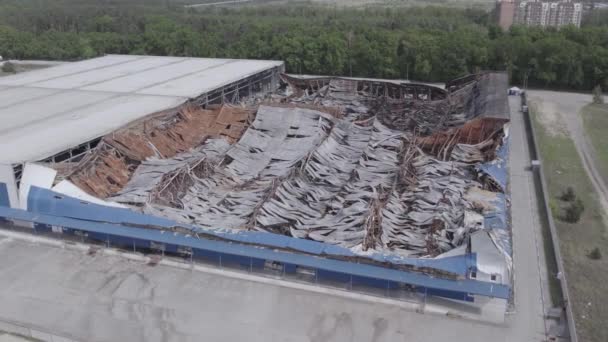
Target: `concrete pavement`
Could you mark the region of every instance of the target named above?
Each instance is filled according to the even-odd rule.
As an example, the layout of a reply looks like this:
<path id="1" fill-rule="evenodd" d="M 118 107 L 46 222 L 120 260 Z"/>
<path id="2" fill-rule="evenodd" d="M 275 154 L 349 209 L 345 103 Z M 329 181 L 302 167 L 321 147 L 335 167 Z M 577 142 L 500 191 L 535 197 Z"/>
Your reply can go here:
<path id="1" fill-rule="evenodd" d="M 483 324 L 459 319 L 419 314 L 399 306 L 386 303 L 374 303 L 218 275 L 159 265 L 151 266 L 141 262 L 105 255 L 89 255 L 85 252 L 3 237 L 0 244 L 0 320 L 5 318 L 46 328 L 57 335 L 68 334 L 84 341 L 286 341 L 515 341 L 504 337 L 514 331 L 508 327 Z"/>
<path id="2" fill-rule="evenodd" d="M 515 313 L 511 318 L 511 324 L 521 330 L 526 331 L 528 335 L 538 341 L 542 341 L 548 329 L 545 323 L 544 316 L 546 309 L 550 307 L 548 277 L 545 259 L 541 227 L 533 176 L 532 172 L 527 169 L 531 164 L 523 115 L 520 111 L 521 101 L 518 96 L 509 96 L 509 103 L 511 114 L 511 126 L 510 133 L 511 139 L 509 168 L 510 172 L 511 206 L 513 241 L 515 296 Z"/>

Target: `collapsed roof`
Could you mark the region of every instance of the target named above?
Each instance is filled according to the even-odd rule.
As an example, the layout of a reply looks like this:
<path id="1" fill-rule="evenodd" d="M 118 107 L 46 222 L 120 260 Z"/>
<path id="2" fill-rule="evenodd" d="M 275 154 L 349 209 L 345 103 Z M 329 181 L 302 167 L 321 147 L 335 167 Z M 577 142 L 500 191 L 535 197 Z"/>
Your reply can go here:
<path id="1" fill-rule="evenodd" d="M 503 224 L 494 242 L 510 256 L 510 240 L 506 225 L 504 200 L 506 185 L 497 169 L 505 173 L 505 125 L 509 119 L 506 98 L 507 75 L 500 73 L 484 73 L 449 82 L 445 90 L 434 86 L 332 78 L 302 79 L 284 76 L 285 88 L 277 93 L 243 103 L 203 109 L 192 104 L 185 105 L 176 112 L 161 113 L 132 124 L 105 136 L 97 147 L 79 162 L 54 165 L 63 177 L 93 196 L 126 205 L 135 210 L 210 229 L 258 230 L 338 245 L 360 252 L 379 251 L 413 257 L 436 257 L 466 243 L 473 232 L 489 227 L 497 215 Z"/>

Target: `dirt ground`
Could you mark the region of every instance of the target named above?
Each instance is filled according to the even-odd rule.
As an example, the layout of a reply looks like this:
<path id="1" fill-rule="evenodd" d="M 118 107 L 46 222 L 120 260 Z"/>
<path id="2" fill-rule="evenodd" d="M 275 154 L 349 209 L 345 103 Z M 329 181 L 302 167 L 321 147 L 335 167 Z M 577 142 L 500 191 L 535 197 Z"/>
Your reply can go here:
<path id="1" fill-rule="evenodd" d="M 592 98 L 590 94 L 573 93 L 549 91 L 528 91 L 528 96 L 530 101 L 539 105 L 538 118 L 541 122 L 549 134 L 555 135 L 568 133 L 574 142 L 577 151 L 581 158 L 585 170 L 599 195 L 602 207 L 604 210 L 604 216 L 608 218 L 608 188 L 602 177 L 596 162 L 596 156 L 591 143 L 585 131 L 581 115 L 580 114 L 582 108 L 592 102 Z"/>
<path id="2" fill-rule="evenodd" d="M 537 118 L 539 121 L 545 128 L 548 134 L 552 136 L 568 136 L 568 129 L 563 118 L 562 119 L 563 115 L 558 111 L 555 103 L 550 101 L 542 101 L 541 98 L 533 97 L 533 102 L 538 106 Z"/>
<path id="3" fill-rule="evenodd" d="M 608 184 L 608 134 L 605 133 L 608 131 L 608 104 L 598 105 L 600 104 L 592 104 L 584 107 L 582 115 L 587 136 L 591 141 L 596 163 L 599 168 L 599 171 L 605 183 Z"/>

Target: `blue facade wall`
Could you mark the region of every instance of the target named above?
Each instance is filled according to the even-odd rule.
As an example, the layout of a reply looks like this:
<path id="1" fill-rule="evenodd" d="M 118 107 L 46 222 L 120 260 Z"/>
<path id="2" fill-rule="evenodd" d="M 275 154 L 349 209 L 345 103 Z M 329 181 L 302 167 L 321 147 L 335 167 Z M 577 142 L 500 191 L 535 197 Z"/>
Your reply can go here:
<path id="1" fill-rule="evenodd" d="M 257 267 L 263 267 L 262 260 L 280 263 L 284 265 L 296 265 L 315 270 L 319 274 L 328 278 L 342 281 L 346 279 L 344 275 L 352 276 L 354 281 L 377 287 L 396 286 L 401 283 L 423 288 L 457 292 L 469 295 L 478 295 L 502 298 L 509 298 L 509 287 L 504 285 L 468 279 L 452 279 L 436 278 L 422 273 L 386 268 L 379 266 L 332 259 L 280 250 L 264 248 L 227 241 L 200 239 L 178 233 L 149 229 L 135 228 L 122 225 L 96 222 L 29 212 L 10 208 L 0 208 L 0 217 L 35 222 L 36 231 L 47 233 L 51 231 L 51 226 L 63 227 L 63 234 L 74 234 L 78 231 L 85 233 L 91 238 L 101 241 L 109 241 L 112 246 L 118 246 L 128 249 L 135 247 L 138 249 L 149 248 L 152 242 L 169 246 L 179 246 L 191 248 L 194 257 L 205 259 L 214 263 L 221 263 L 221 259 L 250 267 L 255 259 Z M 285 267 L 286 272 L 290 268 L 294 266 Z"/>
<path id="2" fill-rule="evenodd" d="M 10 207 L 10 201 L 8 192 L 8 188 L 6 184 L 0 182 L 0 206 L 6 207 Z"/>
<path id="3" fill-rule="evenodd" d="M 264 232 L 239 231 L 218 229 L 210 230 L 132 211 L 128 209 L 116 208 L 89 203 L 54 192 L 50 190 L 32 186 L 30 190 L 28 201 L 28 211 L 52 216 L 63 217 L 106 224 L 118 224 L 137 227 L 170 229 L 175 227 L 179 227 L 194 234 L 203 234 L 213 238 L 217 238 L 238 243 L 249 244 L 289 250 L 320 256 L 326 256 L 334 258 L 353 258 L 357 257 L 369 259 L 373 261 L 393 265 L 410 265 L 417 268 L 431 268 L 451 273 L 455 275 L 466 276 L 469 270 L 476 265 L 476 254 L 467 254 L 437 259 L 408 258 L 390 254 L 374 253 L 363 257 L 355 254 L 347 248 L 313 241 Z"/>
<path id="4" fill-rule="evenodd" d="M 423 293 L 428 296 L 434 296 L 446 298 L 463 301 L 472 302 L 474 301 L 474 297 L 470 296 L 469 294 L 455 291 L 444 290 L 440 290 L 431 288 L 420 288 L 418 292 Z"/>

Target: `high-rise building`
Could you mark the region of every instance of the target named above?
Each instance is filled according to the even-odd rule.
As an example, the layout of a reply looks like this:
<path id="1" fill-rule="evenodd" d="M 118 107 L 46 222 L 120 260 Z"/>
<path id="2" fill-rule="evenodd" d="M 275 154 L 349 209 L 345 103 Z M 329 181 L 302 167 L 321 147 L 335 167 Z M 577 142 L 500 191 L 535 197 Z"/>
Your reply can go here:
<path id="1" fill-rule="evenodd" d="M 580 28 L 583 7 L 582 3 L 574 2 L 571 0 L 564 0 L 553 2 L 535 0 L 527 1 L 505 0 L 498 0 L 497 5 L 498 25 L 505 30 L 514 24 L 518 25 L 548 27 L 559 27 L 572 24 Z"/>
<path id="2" fill-rule="evenodd" d="M 513 25 L 515 16 L 515 12 L 517 4 L 515 0 L 504 0 L 497 2 L 497 8 L 498 24 L 503 30 L 507 30 L 511 26 Z"/>

